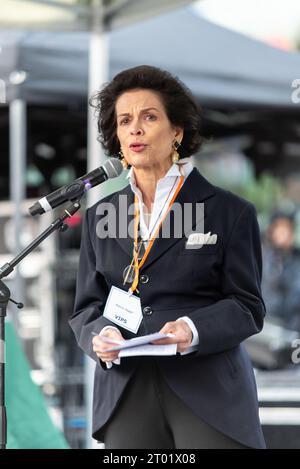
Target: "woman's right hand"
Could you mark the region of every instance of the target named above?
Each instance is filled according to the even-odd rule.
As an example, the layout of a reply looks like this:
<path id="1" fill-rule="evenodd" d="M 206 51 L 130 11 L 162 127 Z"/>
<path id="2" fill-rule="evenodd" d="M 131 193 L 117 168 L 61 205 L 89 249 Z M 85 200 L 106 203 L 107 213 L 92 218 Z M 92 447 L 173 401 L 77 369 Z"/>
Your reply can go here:
<path id="1" fill-rule="evenodd" d="M 97 355 L 103 362 L 111 362 L 118 358 L 119 350 L 108 352 L 106 350 L 114 346 L 114 344 L 110 344 L 101 340 L 101 336 L 107 337 L 113 340 L 121 341 L 125 340 L 119 330 L 107 328 L 102 332 L 98 335 L 94 336 L 92 340 L 93 344 L 93 350 Z"/>

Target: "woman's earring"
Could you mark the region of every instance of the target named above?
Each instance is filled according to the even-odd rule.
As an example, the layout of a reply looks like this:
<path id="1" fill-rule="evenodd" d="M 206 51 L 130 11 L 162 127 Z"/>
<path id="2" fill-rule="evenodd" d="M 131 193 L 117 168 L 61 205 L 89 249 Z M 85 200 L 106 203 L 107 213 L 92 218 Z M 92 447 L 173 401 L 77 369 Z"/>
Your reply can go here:
<path id="1" fill-rule="evenodd" d="M 119 154 L 121 161 L 122 164 L 124 169 L 127 169 L 128 167 L 128 162 L 126 160 L 122 151 L 122 149 L 120 149 Z"/>
<path id="2" fill-rule="evenodd" d="M 172 161 L 173 163 L 177 163 L 180 157 L 179 153 L 177 151 L 181 144 L 175 139 L 172 143 L 173 151 L 172 157 Z"/>

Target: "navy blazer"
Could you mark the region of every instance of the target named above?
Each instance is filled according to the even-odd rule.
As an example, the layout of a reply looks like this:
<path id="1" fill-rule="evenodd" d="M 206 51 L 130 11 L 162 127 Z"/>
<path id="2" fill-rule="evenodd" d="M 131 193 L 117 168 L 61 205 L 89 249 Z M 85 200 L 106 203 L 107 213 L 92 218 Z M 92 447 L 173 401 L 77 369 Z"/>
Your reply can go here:
<path id="1" fill-rule="evenodd" d="M 261 275 L 262 267 L 260 234 L 254 206 L 247 201 L 210 183 L 194 168 L 187 178 L 175 201 L 182 205 L 186 202 L 204 202 L 204 233 L 217 234 L 217 243 L 204 245 L 201 249 L 186 249 L 187 238 L 171 236 L 156 239 L 140 274 L 148 276 L 148 281 L 138 285 L 143 315 L 143 319 L 137 335 L 159 331 L 165 323 L 187 315 L 194 323 L 199 335 L 197 350 L 190 354 L 155 358 L 162 374 L 175 393 L 204 421 L 230 437 L 249 447 L 264 448 L 265 444 L 259 420 L 256 384 L 251 363 L 242 343 L 247 337 L 262 331 L 265 308 L 261 293 Z M 115 209 L 117 216 L 129 223 L 134 218 L 119 207 L 120 195 L 126 196 L 127 208 L 135 198 L 129 185 L 124 189 L 112 194 L 87 210 L 83 226 L 75 305 L 70 323 L 80 347 L 96 361 L 93 412 L 93 437 L 102 440 L 101 430 L 114 411 L 130 378 L 139 364 L 149 357 L 134 357 L 122 358 L 121 365 L 114 365 L 110 370 L 98 359 L 92 348 L 92 331 L 99 332 L 105 325 L 114 324 L 102 315 L 109 291 L 112 285 L 128 290 L 123 285 L 123 271 L 132 259 L 133 238 L 116 236 L 112 233 L 102 240 L 96 234 L 97 225 L 107 214 L 97 215 L 97 206 L 109 201 Z M 126 339 L 135 335 L 120 327 L 121 332 Z M 170 211 L 164 223 L 169 219 L 171 227 L 174 214 Z M 193 226 L 197 224 L 196 214 L 193 213 Z"/>

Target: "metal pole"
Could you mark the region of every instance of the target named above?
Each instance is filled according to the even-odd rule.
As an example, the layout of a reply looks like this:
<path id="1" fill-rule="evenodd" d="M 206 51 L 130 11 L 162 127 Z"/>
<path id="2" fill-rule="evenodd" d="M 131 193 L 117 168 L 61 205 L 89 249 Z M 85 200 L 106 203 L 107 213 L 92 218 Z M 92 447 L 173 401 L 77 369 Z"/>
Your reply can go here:
<path id="1" fill-rule="evenodd" d="M 25 179 L 26 165 L 26 102 L 20 99 L 16 99 L 9 104 L 9 121 L 10 137 L 9 142 L 10 164 L 10 198 L 13 203 L 14 211 L 13 217 L 14 225 L 14 256 L 22 250 L 21 242 L 22 224 L 23 215 L 22 214 L 22 203 L 26 196 L 26 183 Z M 12 296 L 20 298 L 24 298 L 24 282 L 19 270 L 19 268 L 17 268 L 13 286 Z M 13 314 L 13 321 L 16 328 L 18 325 L 17 314 Z"/>
<path id="2" fill-rule="evenodd" d="M 91 26 L 89 56 L 89 76 L 88 97 L 90 97 L 102 87 L 104 83 L 108 81 L 108 35 L 105 31 L 104 18 L 104 9 L 103 0 L 94 0 L 93 6 L 94 10 L 93 15 L 93 22 Z M 103 149 L 97 140 L 97 130 L 96 121 L 94 115 L 94 109 L 88 106 L 88 135 L 87 158 L 87 170 L 90 171 L 103 164 L 106 159 Z M 95 364 L 89 357 L 85 356 L 85 398 L 87 409 L 86 447 L 91 448 L 95 447 L 99 448 L 91 438 L 92 428 L 92 407 L 93 385 Z M 101 184 L 88 193 L 88 204 L 89 206 L 97 202 L 103 195 L 103 190 Z"/>
<path id="3" fill-rule="evenodd" d="M 7 442 L 7 422 L 5 400 L 5 327 L 6 307 L 0 305 L 0 449 L 5 449 Z"/>
<path id="4" fill-rule="evenodd" d="M 102 0 L 95 0 L 93 18 L 93 22 L 91 26 L 89 56 L 89 73 L 88 96 L 90 97 L 96 92 L 100 90 L 103 85 L 109 80 L 108 41 L 108 34 L 105 30 L 103 15 L 104 8 L 102 4 Z M 94 109 L 88 106 L 88 136 L 87 159 L 87 170 L 90 171 L 103 164 L 106 159 L 104 152 L 100 144 L 97 140 L 97 130 L 96 121 L 94 113 Z M 101 185 L 88 193 L 88 198 L 90 203 L 96 202 L 101 194 Z"/>
<path id="5" fill-rule="evenodd" d="M 6 449 L 7 439 L 7 422 L 5 400 L 5 321 L 7 305 L 10 297 L 10 291 L 4 283 L 0 281 L 0 449 Z"/>

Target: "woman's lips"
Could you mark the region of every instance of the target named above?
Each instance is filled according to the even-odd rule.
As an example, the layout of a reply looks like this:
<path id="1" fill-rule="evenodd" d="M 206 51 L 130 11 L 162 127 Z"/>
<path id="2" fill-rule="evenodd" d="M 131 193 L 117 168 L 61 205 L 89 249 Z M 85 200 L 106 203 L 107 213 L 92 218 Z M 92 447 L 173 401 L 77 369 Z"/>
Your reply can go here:
<path id="1" fill-rule="evenodd" d="M 137 144 L 135 145 L 131 145 L 130 148 L 132 151 L 137 152 L 142 152 L 147 146 L 148 145 L 141 144 Z"/>

